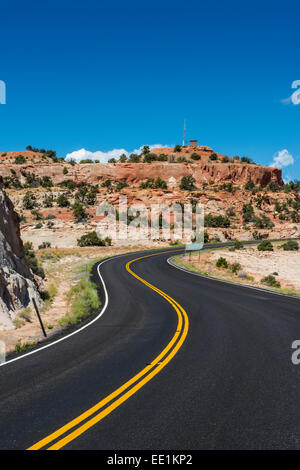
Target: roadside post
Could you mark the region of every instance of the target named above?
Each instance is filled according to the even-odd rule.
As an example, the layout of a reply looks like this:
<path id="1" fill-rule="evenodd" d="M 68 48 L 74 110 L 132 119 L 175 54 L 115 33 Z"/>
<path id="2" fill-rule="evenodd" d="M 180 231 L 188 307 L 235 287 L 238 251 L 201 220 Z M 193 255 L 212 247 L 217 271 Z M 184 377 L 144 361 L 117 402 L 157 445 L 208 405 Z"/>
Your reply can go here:
<path id="1" fill-rule="evenodd" d="M 41 328 L 45 337 L 47 337 L 47 335 L 41 318 L 36 302 L 34 298 L 31 299 L 35 309 L 38 319 L 40 323 Z"/>

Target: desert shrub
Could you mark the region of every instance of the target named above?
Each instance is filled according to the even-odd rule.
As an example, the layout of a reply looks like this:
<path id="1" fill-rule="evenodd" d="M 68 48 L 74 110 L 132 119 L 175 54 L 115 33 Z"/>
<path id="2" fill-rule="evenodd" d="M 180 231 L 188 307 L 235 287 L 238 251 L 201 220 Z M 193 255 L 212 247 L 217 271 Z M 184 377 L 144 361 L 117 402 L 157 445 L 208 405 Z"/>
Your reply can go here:
<path id="1" fill-rule="evenodd" d="M 232 192 L 233 190 L 233 186 L 232 182 L 228 182 L 230 183 L 225 183 L 219 186 L 219 189 L 222 190 L 229 192 Z"/>
<path id="2" fill-rule="evenodd" d="M 126 187 L 128 187 L 128 185 L 126 181 L 120 181 L 122 182 L 118 182 L 116 186 L 116 190 L 119 191 Z"/>
<path id="3" fill-rule="evenodd" d="M 64 175 L 68 174 L 68 170 L 67 167 L 64 167 L 63 169 L 63 173 Z"/>
<path id="4" fill-rule="evenodd" d="M 154 182 L 154 188 L 157 189 L 167 189 L 167 184 L 164 180 L 159 177 L 158 176 Z"/>
<path id="5" fill-rule="evenodd" d="M 254 214 L 254 210 L 252 204 L 250 203 L 246 204 L 244 204 L 242 209 L 243 217 L 244 222 L 251 222 L 253 218 Z"/>
<path id="6" fill-rule="evenodd" d="M 40 277 L 45 278 L 45 274 L 42 266 L 38 261 L 38 260 L 35 255 L 33 248 L 33 246 L 31 242 L 25 242 L 24 245 L 25 258 L 29 267 L 33 273 Z"/>
<path id="7" fill-rule="evenodd" d="M 266 228 L 271 228 L 275 225 L 273 223 L 267 216 L 263 215 L 261 218 L 256 216 L 253 216 L 251 221 L 254 223 L 254 227 L 257 228 L 261 229 Z"/>
<path id="8" fill-rule="evenodd" d="M 35 345 L 36 347 L 36 342 L 29 342 L 21 343 L 21 340 L 20 340 L 16 343 L 15 348 L 15 352 L 18 353 L 22 353 L 31 350 Z"/>
<path id="9" fill-rule="evenodd" d="M 226 156 L 222 157 L 222 158 L 221 162 L 224 163 L 228 163 L 229 162 L 229 158 Z"/>
<path id="10" fill-rule="evenodd" d="M 96 201 L 97 195 L 98 191 L 99 193 L 98 186 L 99 185 L 94 185 L 96 186 L 91 186 L 89 190 L 86 195 L 86 201 L 88 205 L 94 205 Z"/>
<path id="11" fill-rule="evenodd" d="M 7 176 L 3 178 L 3 187 L 6 188 L 22 189 L 22 184 L 14 172 L 12 175 L 13 176 Z M 11 171 L 13 171 L 12 169 Z"/>
<path id="12" fill-rule="evenodd" d="M 168 156 L 165 154 L 160 154 L 159 156 L 158 154 L 157 161 L 166 161 L 168 160 Z"/>
<path id="13" fill-rule="evenodd" d="M 223 268 L 227 269 L 228 267 L 228 263 L 226 259 L 227 258 L 222 257 L 219 257 L 217 261 L 216 262 L 216 267 Z"/>
<path id="14" fill-rule="evenodd" d="M 23 199 L 23 207 L 28 210 L 33 209 L 36 205 L 36 198 L 34 194 L 30 191 L 27 191 Z"/>
<path id="15" fill-rule="evenodd" d="M 256 230 L 252 233 L 252 236 L 255 241 L 256 240 L 261 240 L 263 239 L 263 235 Z"/>
<path id="16" fill-rule="evenodd" d="M 75 185 L 74 181 L 70 180 L 66 180 L 62 182 L 61 185 L 62 186 L 72 191 L 73 190 L 76 188 L 76 183 Z"/>
<path id="17" fill-rule="evenodd" d="M 45 241 L 40 245 L 39 244 L 38 249 L 44 249 L 49 248 L 51 247 L 51 243 L 49 242 L 45 242 Z"/>
<path id="18" fill-rule="evenodd" d="M 56 217 L 56 215 L 54 214 L 49 214 L 44 218 L 47 220 L 55 219 Z"/>
<path id="19" fill-rule="evenodd" d="M 244 189 L 248 191 L 248 190 L 252 190 L 255 186 L 253 181 L 251 180 L 245 184 Z"/>
<path id="20" fill-rule="evenodd" d="M 110 188 L 112 185 L 112 181 L 110 179 L 106 179 L 101 185 L 103 187 Z"/>
<path id="21" fill-rule="evenodd" d="M 23 155 L 19 155 L 15 158 L 14 163 L 17 164 L 22 164 L 26 163 L 26 160 L 24 156 Z"/>
<path id="22" fill-rule="evenodd" d="M 125 154 L 122 154 L 119 159 L 120 164 L 121 163 L 125 163 L 127 160 L 127 158 Z"/>
<path id="23" fill-rule="evenodd" d="M 273 246 L 271 242 L 272 241 L 267 240 L 263 240 L 257 247 L 258 250 L 261 251 L 274 251 Z"/>
<path id="24" fill-rule="evenodd" d="M 78 246 L 82 247 L 87 246 L 110 246 L 111 244 L 111 240 L 108 236 L 103 240 L 102 238 L 97 235 L 96 231 L 94 231 L 87 234 L 86 234 L 79 238 L 77 241 Z"/>
<path id="25" fill-rule="evenodd" d="M 88 216 L 88 215 L 84 207 L 79 201 L 75 201 L 75 202 L 72 207 L 73 209 L 73 215 L 77 223 L 78 222 L 85 220 Z"/>
<path id="26" fill-rule="evenodd" d="M 191 191 L 195 189 L 196 189 L 194 183 L 195 183 L 195 179 L 192 175 L 188 175 L 182 177 L 180 185 L 180 189 L 185 190 Z"/>
<path id="27" fill-rule="evenodd" d="M 182 148 L 181 145 L 176 145 L 174 148 L 174 152 L 181 152 Z"/>
<path id="28" fill-rule="evenodd" d="M 236 262 L 231 264 L 230 265 L 229 267 L 232 272 L 232 273 L 236 274 L 241 270 L 241 266 L 240 263 Z"/>
<path id="29" fill-rule="evenodd" d="M 299 211 L 293 211 L 291 214 L 291 219 L 293 223 L 299 223 L 300 221 L 300 216 L 298 212 Z"/>
<path id="30" fill-rule="evenodd" d="M 234 242 L 233 248 L 236 250 L 239 250 L 244 248 L 244 246 L 242 242 L 236 239 Z"/>
<path id="31" fill-rule="evenodd" d="M 38 211 L 38 210 L 35 209 L 31 210 L 31 214 L 33 215 L 35 220 L 42 220 L 43 218 L 42 214 Z"/>
<path id="32" fill-rule="evenodd" d="M 108 161 L 108 163 L 116 163 L 116 159 L 114 158 L 110 158 Z"/>
<path id="33" fill-rule="evenodd" d="M 191 155 L 191 159 L 197 161 L 201 160 L 201 156 L 200 155 L 196 153 L 192 153 Z"/>
<path id="34" fill-rule="evenodd" d="M 261 283 L 270 287 L 273 287 L 280 288 L 280 286 L 281 286 L 279 281 L 277 281 L 273 275 L 268 275 L 261 279 Z"/>
<path id="35" fill-rule="evenodd" d="M 53 195 L 49 195 L 51 196 L 46 196 L 43 201 L 43 203 L 44 207 L 48 208 L 53 207 L 53 201 L 54 203 Z"/>
<path id="36" fill-rule="evenodd" d="M 218 157 L 216 153 L 212 153 L 209 157 L 210 160 L 213 161 L 217 161 L 218 159 Z"/>
<path id="37" fill-rule="evenodd" d="M 62 195 L 59 195 L 57 199 L 57 203 L 59 207 L 67 207 L 71 204 L 70 203 L 68 199 L 65 194 L 60 194 Z"/>
<path id="38" fill-rule="evenodd" d="M 297 241 L 294 240 L 290 240 L 286 242 L 280 247 L 284 249 L 284 251 L 297 251 L 299 250 L 299 246 Z"/>
<path id="39" fill-rule="evenodd" d="M 43 176 L 43 177 L 40 182 L 41 186 L 47 188 L 53 187 L 53 183 L 51 178 L 48 176 Z"/>
<path id="40" fill-rule="evenodd" d="M 141 155 L 136 154 L 132 153 L 129 157 L 129 162 L 134 163 L 139 163 L 141 159 Z"/>
<path id="41" fill-rule="evenodd" d="M 87 234 L 84 235 L 77 240 L 77 242 L 78 246 L 82 247 L 87 246 L 105 246 L 105 242 L 97 235 L 96 231 L 92 231 Z"/>
<path id="42" fill-rule="evenodd" d="M 40 221 L 39 223 L 38 223 L 33 227 L 36 229 L 41 229 L 43 225 Z"/>
<path id="43" fill-rule="evenodd" d="M 204 225 L 207 227 L 221 227 L 228 228 L 230 225 L 230 220 L 228 217 L 224 217 L 220 215 L 216 216 L 211 215 L 213 214 L 209 214 L 204 216 Z"/>
<path id="44" fill-rule="evenodd" d="M 249 164 L 253 162 L 252 161 L 250 158 L 243 156 L 244 157 L 241 157 L 240 161 L 241 163 L 245 163 Z"/>
<path id="45" fill-rule="evenodd" d="M 148 153 L 144 154 L 143 162 L 144 161 L 146 163 L 152 163 L 152 162 L 157 160 L 157 158 L 156 154 L 151 153 Z"/>
<path id="46" fill-rule="evenodd" d="M 272 181 L 268 184 L 267 189 L 270 190 L 272 192 L 276 192 L 280 191 L 281 188 L 280 187 L 278 184 Z"/>

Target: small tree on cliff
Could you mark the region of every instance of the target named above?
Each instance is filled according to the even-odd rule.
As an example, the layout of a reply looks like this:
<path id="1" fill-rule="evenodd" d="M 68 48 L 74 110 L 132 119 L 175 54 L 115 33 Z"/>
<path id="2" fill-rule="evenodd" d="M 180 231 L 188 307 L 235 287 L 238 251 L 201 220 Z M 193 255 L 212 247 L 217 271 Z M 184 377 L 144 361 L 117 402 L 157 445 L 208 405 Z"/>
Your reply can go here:
<path id="1" fill-rule="evenodd" d="M 194 186 L 195 180 L 195 179 L 192 175 L 188 175 L 182 177 L 180 185 L 180 189 L 185 190 L 191 191 L 195 189 L 195 184 Z"/>

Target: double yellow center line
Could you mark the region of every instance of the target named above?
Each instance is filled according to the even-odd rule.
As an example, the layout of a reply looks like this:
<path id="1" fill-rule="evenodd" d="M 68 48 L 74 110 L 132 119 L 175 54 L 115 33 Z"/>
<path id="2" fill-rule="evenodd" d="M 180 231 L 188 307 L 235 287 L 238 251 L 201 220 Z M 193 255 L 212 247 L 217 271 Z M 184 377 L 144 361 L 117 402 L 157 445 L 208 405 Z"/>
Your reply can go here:
<path id="1" fill-rule="evenodd" d="M 187 335 L 189 322 L 188 317 L 184 309 L 174 299 L 133 272 L 131 268 L 131 264 L 139 260 L 160 254 L 162 252 L 140 257 L 131 261 L 126 264 L 126 270 L 133 276 L 165 299 L 172 305 L 176 312 L 178 317 L 178 321 L 176 331 L 171 340 L 159 355 L 153 361 L 137 374 L 113 392 L 89 409 L 65 425 L 28 448 L 28 450 L 37 450 L 41 449 L 58 450 L 62 448 L 100 421 L 129 398 L 140 389 L 168 364 L 178 351 L 184 342 Z M 51 444 L 48 448 L 48 444 Z"/>

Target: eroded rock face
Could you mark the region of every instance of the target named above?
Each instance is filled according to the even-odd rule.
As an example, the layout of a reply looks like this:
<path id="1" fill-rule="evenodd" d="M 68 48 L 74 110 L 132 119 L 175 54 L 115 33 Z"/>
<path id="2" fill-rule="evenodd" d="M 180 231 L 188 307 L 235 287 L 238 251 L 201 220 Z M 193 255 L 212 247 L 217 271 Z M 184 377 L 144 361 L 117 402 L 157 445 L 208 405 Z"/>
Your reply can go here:
<path id="1" fill-rule="evenodd" d="M 21 309 L 27 307 L 33 296 L 39 303 L 40 299 L 33 277 L 25 259 L 23 244 L 20 237 L 20 233 L 18 217 L 11 201 L 0 187 L 0 290 L 0 329 L 9 329 L 14 327 L 12 321 L 16 312 Z"/>
<path id="2" fill-rule="evenodd" d="M 271 181 L 279 185 L 283 184 L 281 173 L 280 169 L 268 167 L 238 163 L 210 163 L 206 162 L 196 163 L 161 163 L 157 162 L 149 164 L 147 163 L 127 163 L 107 164 L 103 163 L 89 164 L 77 164 L 74 166 L 68 165 L 68 174 L 63 174 L 64 164 L 44 164 L 4 165 L 0 163 L 0 173 L 3 177 L 7 176 L 11 176 L 11 169 L 15 172 L 23 185 L 25 181 L 22 171 L 33 173 L 38 177 L 49 176 L 52 180 L 54 184 L 60 184 L 64 181 L 68 180 L 72 180 L 78 185 L 83 182 L 90 184 L 97 184 L 109 179 L 116 181 L 125 181 L 130 185 L 138 185 L 149 177 L 154 178 L 160 177 L 167 181 L 171 179 L 173 188 L 179 187 L 182 176 L 192 175 L 195 179 L 196 186 L 204 183 L 208 183 L 212 180 L 217 184 L 231 181 L 233 183 L 243 185 L 252 180 L 256 186 L 266 187 Z"/>

